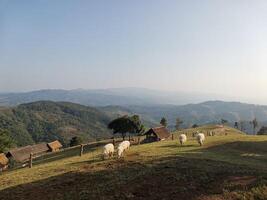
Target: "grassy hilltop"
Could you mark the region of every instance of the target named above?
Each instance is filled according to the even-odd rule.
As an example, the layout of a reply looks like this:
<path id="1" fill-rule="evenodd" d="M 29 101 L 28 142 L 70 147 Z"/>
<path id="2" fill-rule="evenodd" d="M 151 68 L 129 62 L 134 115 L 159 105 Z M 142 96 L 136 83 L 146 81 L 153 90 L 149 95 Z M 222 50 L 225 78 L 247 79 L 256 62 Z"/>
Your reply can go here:
<path id="1" fill-rule="evenodd" d="M 189 140 L 182 148 L 177 141 L 178 133 L 175 133 L 175 141 L 170 140 L 142 145 L 132 146 L 123 159 L 118 160 L 114 159 L 102 161 L 101 156 L 101 148 L 97 148 L 86 154 L 82 157 L 76 156 L 34 166 L 31 170 L 27 168 L 14 171 L 7 172 L 0 175 L 0 199 L 36 199 L 40 200 L 45 199 L 155 199 L 196 199 L 200 200 L 223 199 L 267 199 L 267 136 L 247 136 L 236 130 L 231 128 L 226 128 L 228 135 L 222 135 L 207 137 L 204 146 L 200 147 L 193 138 L 189 138 Z M 216 127 L 210 126 L 197 128 L 202 131 L 212 130 Z M 188 132 L 197 131 L 194 129 L 188 130 Z"/>

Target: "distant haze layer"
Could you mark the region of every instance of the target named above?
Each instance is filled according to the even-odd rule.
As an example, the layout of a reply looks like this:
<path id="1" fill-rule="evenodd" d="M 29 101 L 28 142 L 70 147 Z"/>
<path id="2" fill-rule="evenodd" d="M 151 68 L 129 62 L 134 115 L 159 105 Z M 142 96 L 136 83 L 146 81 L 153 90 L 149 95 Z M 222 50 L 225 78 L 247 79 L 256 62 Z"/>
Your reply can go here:
<path id="1" fill-rule="evenodd" d="M 130 1 L 31 1 L 23 2 L 18 0 L 10 1 L 2 0 L 0 6 L 0 91 L 22 91 L 37 90 L 41 88 L 61 88 L 65 89 L 82 88 L 90 88 L 140 87 L 161 90 L 186 91 L 185 92 L 195 91 L 206 94 L 220 94 L 233 97 L 230 99 L 262 104 L 267 104 L 266 76 L 267 72 L 267 38 L 267 1 L 261 0 L 256 1 L 232 0 L 221 1 L 215 0 L 191 1 L 164 0 Z"/>

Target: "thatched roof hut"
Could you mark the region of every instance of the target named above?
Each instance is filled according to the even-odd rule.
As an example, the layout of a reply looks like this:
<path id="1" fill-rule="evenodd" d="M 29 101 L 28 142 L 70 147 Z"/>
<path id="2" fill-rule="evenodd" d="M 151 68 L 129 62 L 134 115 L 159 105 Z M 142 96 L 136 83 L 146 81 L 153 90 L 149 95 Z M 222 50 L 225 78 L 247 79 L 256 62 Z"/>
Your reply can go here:
<path id="1" fill-rule="evenodd" d="M 54 141 L 50 143 L 47 144 L 50 150 L 50 151 L 54 152 L 59 150 L 59 149 L 63 147 L 61 143 L 57 140 L 55 141 Z"/>
<path id="2" fill-rule="evenodd" d="M 34 156 L 36 156 L 41 155 L 49 151 L 48 145 L 46 143 L 42 143 L 40 144 L 33 145 L 31 146 L 29 145 L 24 147 L 16 148 L 11 150 L 7 153 L 7 157 L 11 157 L 16 161 L 21 163 L 25 162 L 29 160 L 31 152 Z"/>
<path id="3" fill-rule="evenodd" d="M 147 137 L 147 138 L 151 138 L 156 141 L 164 140 L 170 137 L 170 134 L 166 127 L 162 126 L 161 127 L 157 127 L 149 129 L 145 134 Z"/>
<path id="4" fill-rule="evenodd" d="M 1 171 L 7 168 L 9 160 L 8 159 L 5 155 L 4 153 L 0 153 L 0 171 Z"/>

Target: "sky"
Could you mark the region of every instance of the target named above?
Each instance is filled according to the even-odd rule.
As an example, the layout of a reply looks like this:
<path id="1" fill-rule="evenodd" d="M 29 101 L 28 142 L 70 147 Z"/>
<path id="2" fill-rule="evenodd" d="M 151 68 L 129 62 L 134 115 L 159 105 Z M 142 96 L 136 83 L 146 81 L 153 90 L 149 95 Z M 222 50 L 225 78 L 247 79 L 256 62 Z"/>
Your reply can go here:
<path id="1" fill-rule="evenodd" d="M 79 88 L 90 89 L 132 87 L 138 87 L 163 90 L 211 93 L 220 94 L 244 101 L 263 104 L 267 104 L 267 1 L 263 0 L 160 0 L 71 0 L 24 0 L 0 0 L 0 91 L 5 92 L 27 91 L 42 89 L 72 89 Z"/>

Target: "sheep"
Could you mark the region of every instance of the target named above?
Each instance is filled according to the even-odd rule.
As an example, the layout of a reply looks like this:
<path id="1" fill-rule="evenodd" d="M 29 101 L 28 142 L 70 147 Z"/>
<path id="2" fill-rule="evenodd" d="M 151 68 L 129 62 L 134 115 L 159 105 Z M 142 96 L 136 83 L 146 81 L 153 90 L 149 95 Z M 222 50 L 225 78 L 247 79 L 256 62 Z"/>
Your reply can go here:
<path id="1" fill-rule="evenodd" d="M 205 139 L 205 135 L 202 133 L 198 133 L 196 137 L 197 140 L 200 145 L 201 146 L 202 146 Z"/>
<path id="2" fill-rule="evenodd" d="M 104 160 L 106 156 L 107 157 L 109 158 L 113 156 L 114 150 L 114 145 L 112 143 L 108 143 L 110 144 L 105 145 L 103 149 L 103 158 Z"/>
<path id="3" fill-rule="evenodd" d="M 187 136 L 185 134 L 181 134 L 179 137 L 180 144 L 183 145 L 187 140 Z"/>
<path id="4" fill-rule="evenodd" d="M 124 151 L 130 148 L 130 142 L 128 141 L 124 141 L 120 143 L 118 147 L 118 158 L 122 157 Z"/>
<path id="5" fill-rule="evenodd" d="M 119 146 L 118 149 L 118 158 L 122 157 L 123 153 L 125 150 L 122 146 Z"/>
<path id="6" fill-rule="evenodd" d="M 123 146 L 124 149 L 129 149 L 130 147 L 130 142 L 128 141 L 124 141 L 120 143 L 119 146 Z"/>

